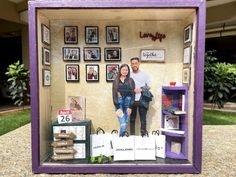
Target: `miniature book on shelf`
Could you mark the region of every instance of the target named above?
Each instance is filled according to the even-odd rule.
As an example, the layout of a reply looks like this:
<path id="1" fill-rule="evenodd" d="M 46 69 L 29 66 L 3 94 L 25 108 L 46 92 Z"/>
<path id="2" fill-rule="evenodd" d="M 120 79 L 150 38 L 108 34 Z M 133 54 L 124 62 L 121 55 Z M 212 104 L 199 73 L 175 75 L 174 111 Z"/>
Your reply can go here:
<path id="1" fill-rule="evenodd" d="M 184 107 L 185 103 L 185 96 L 181 94 L 177 93 L 174 93 L 170 94 L 163 94 L 162 97 L 162 104 L 163 110 L 174 114 L 186 114 Z"/>
<path id="2" fill-rule="evenodd" d="M 86 118 L 86 98 L 83 96 L 68 96 L 67 103 L 67 108 L 68 108 L 71 110 L 72 114 L 72 121 L 74 122 L 78 121 L 83 120 Z"/>

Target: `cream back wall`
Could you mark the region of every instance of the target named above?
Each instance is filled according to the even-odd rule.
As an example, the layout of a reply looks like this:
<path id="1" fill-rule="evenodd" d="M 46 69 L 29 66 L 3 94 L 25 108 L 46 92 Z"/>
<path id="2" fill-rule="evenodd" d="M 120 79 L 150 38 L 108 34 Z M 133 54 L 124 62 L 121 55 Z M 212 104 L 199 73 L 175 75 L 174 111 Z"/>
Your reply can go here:
<path id="1" fill-rule="evenodd" d="M 141 68 L 149 74 L 152 81 L 152 92 L 154 95 L 154 99 L 151 103 L 147 117 L 147 127 L 149 131 L 160 128 L 161 124 L 161 86 L 169 84 L 169 81 L 176 81 L 178 86 L 182 84 L 183 36 L 183 21 L 106 21 L 98 20 L 94 21 L 66 20 L 50 20 L 51 40 L 51 69 L 52 79 L 51 94 L 52 116 L 54 121 L 56 118 L 56 111 L 61 108 L 65 108 L 68 95 L 69 96 L 85 96 L 87 110 L 86 112 L 87 118 L 92 120 L 92 127 L 94 131 L 97 127 L 101 127 L 110 132 L 113 129 L 119 129 L 119 125 L 114 110 L 111 91 L 112 83 L 106 83 L 106 64 L 110 64 L 114 62 L 104 62 L 104 47 L 122 47 L 122 61 L 117 63 L 130 63 L 129 58 L 140 55 L 140 49 L 165 49 L 165 63 L 142 63 Z M 65 64 L 72 64 L 72 63 L 63 61 L 62 52 L 62 47 L 80 47 L 80 62 L 72 62 L 75 64 L 79 64 L 80 70 L 80 81 L 77 83 L 72 83 L 66 82 L 65 73 Z M 72 45 L 64 44 L 64 26 L 74 26 L 72 25 L 78 26 L 79 32 L 79 39 L 77 45 Z M 83 61 L 83 47 L 101 47 L 101 61 L 92 63 Z M 85 77 L 85 64 L 99 64 L 100 70 L 100 77 L 99 82 L 93 83 L 87 83 Z M 99 26 L 99 45 L 85 45 L 85 26 Z M 120 44 L 106 44 L 105 30 L 108 25 L 113 26 L 120 26 Z M 149 38 L 140 38 L 139 35 L 140 30 L 142 33 L 147 32 L 154 34 L 157 32 L 167 35 L 160 43 L 158 40 L 154 42 Z M 140 125 L 139 120 L 137 119 L 136 129 L 139 133 Z"/>
<path id="2" fill-rule="evenodd" d="M 196 45 L 195 40 L 196 42 L 196 14 L 194 13 L 186 19 L 184 25 L 185 27 L 189 25 L 189 24 L 193 24 L 193 29 L 192 40 L 191 47 L 192 45 L 191 63 L 189 67 L 191 68 L 191 73 L 190 84 L 188 92 L 189 92 L 188 97 L 188 149 L 189 147 L 188 156 L 190 161 L 192 162 L 193 148 L 192 143 L 193 145 L 193 130 L 194 126 L 193 122 L 194 106 L 195 102 L 194 101 L 194 95 L 195 77 L 198 77 L 196 76 L 195 75 L 195 67 L 194 67 L 196 63 L 195 62 L 196 53 L 194 49 L 195 49 Z"/>

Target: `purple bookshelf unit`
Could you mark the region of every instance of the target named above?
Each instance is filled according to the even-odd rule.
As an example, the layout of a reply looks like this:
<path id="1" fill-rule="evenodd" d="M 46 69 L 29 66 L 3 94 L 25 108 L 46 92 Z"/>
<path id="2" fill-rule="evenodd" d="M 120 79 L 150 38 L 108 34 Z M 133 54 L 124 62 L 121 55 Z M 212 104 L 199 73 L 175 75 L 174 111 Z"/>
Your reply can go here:
<path id="1" fill-rule="evenodd" d="M 166 135 L 166 157 L 170 158 L 179 159 L 187 159 L 188 157 L 187 152 L 188 154 L 188 87 L 184 86 L 163 86 L 162 89 L 162 134 Z M 178 154 L 177 152 L 173 152 L 172 149 L 173 143 L 178 145 Z M 166 126 L 166 121 L 167 123 L 169 119 L 169 127 Z"/>
<path id="2" fill-rule="evenodd" d="M 29 32 L 29 44 L 31 92 L 31 120 L 32 142 L 32 169 L 33 173 L 79 173 L 83 174 L 88 173 L 150 173 L 200 173 L 202 164 L 202 127 L 203 89 L 204 67 L 205 32 L 206 3 L 205 0 L 174 0 L 170 1 L 162 0 L 111 0 L 107 1 L 101 0 L 55 0 L 51 1 L 47 0 L 28 0 Z M 45 122 L 47 117 L 43 120 L 40 118 L 46 114 L 43 109 L 50 112 L 52 106 L 49 101 L 42 104 L 40 101 L 51 95 L 47 92 L 51 87 L 44 87 L 45 95 L 41 95 L 42 89 L 42 71 L 41 50 L 42 45 L 40 29 L 41 24 L 40 20 L 45 20 L 49 29 L 55 19 L 65 18 L 66 14 L 72 21 L 76 19 L 73 15 L 75 11 L 104 10 L 102 9 L 114 11 L 130 10 L 129 11 L 140 9 L 141 10 L 176 10 L 175 12 L 180 10 L 193 10 L 195 27 L 194 67 L 194 78 L 191 82 L 194 90 L 193 121 L 193 137 L 191 162 L 187 160 L 187 147 L 181 146 L 181 154 L 172 154 L 169 146 L 167 146 L 167 156 L 182 159 L 179 161 L 163 160 L 142 164 L 132 163 L 102 164 L 58 164 L 44 163 L 45 153 L 50 146 L 48 140 L 46 128 L 50 127 L 50 122 Z M 171 132 L 166 133 L 167 137 L 168 145 L 173 141 L 177 142 L 176 146 L 177 150 L 179 146 L 178 142 L 187 146 L 186 134 L 186 126 L 180 126 L 180 129 L 185 131 L 184 134 L 178 134 Z M 51 56 L 56 58 L 53 52 L 55 47 L 52 42 L 45 47 L 52 47 Z M 185 87 L 169 87 L 169 91 L 176 91 L 177 88 L 184 90 Z M 45 40 L 48 40 L 46 32 L 45 34 Z M 174 16 L 172 13 L 166 16 Z M 122 39 L 120 45 L 124 45 Z M 78 44 L 81 45 L 82 38 Z M 91 20 L 95 16 L 91 16 Z M 182 36 L 177 37 L 182 39 Z M 50 35 L 54 35 L 52 32 Z"/>

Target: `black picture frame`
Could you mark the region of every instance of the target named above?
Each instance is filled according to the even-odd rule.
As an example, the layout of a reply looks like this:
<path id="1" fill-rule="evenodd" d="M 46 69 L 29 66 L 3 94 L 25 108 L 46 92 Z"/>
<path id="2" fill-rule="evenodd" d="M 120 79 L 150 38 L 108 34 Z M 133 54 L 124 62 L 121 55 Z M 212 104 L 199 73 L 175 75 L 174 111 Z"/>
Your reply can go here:
<path id="1" fill-rule="evenodd" d="M 67 44 L 78 44 L 78 26 L 64 26 L 64 43 Z"/>
<path id="2" fill-rule="evenodd" d="M 109 48 L 104 48 L 104 60 L 107 61 L 121 61 L 121 48 L 119 47 L 111 47 Z"/>
<path id="3" fill-rule="evenodd" d="M 62 48 L 63 56 L 63 60 L 66 61 L 80 61 L 80 48 L 78 47 L 64 47 Z"/>
<path id="4" fill-rule="evenodd" d="M 77 64 L 67 64 L 65 67 L 66 81 L 69 82 L 79 82 L 80 78 L 80 72 L 79 65 Z"/>
<path id="5" fill-rule="evenodd" d="M 50 43 L 50 31 L 49 27 L 44 24 L 41 24 L 41 28 L 42 38 L 42 43 L 48 45 L 49 47 Z"/>
<path id="6" fill-rule="evenodd" d="M 106 43 L 109 44 L 116 44 L 120 43 L 120 35 L 119 26 L 106 26 Z"/>
<path id="7" fill-rule="evenodd" d="M 84 47 L 83 51 L 84 55 L 84 61 L 101 61 L 101 48 L 99 47 Z"/>
<path id="8" fill-rule="evenodd" d="M 106 81 L 109 82 L 113 82 L 119 71 L 119 64 L 106 64 Z"/>
<path id="9" fill-rule="evenodd" d="M 50 57 L 51 53 L 50 55 L 50 49 L 43 47 L 42 48 L 42 64 L 48 66 L 52 65 L 51 64 L 51 55 Z"/>
<path id="10" fill-rule="evenodd" d="M 98 44 L 99 42 L 99 30 L 98 26 L 85 26 L 85 43 L 88 44 Z"/>
<path id="11" fill-rule="evenodd" d="M 193 24 L 191 24 L 187 25 L 184 29 L 184 44 L 191 43 L 192 41 L 192 36 Z"/>
<path id="12" fill-rule="evenodd" d="M 97 64 L 87 64 L 85 65 L 86 75 L 86 81 L 89 82 L 99 82 L 99 73 L 100 75 L 99 70 L 99 65 Z"/>

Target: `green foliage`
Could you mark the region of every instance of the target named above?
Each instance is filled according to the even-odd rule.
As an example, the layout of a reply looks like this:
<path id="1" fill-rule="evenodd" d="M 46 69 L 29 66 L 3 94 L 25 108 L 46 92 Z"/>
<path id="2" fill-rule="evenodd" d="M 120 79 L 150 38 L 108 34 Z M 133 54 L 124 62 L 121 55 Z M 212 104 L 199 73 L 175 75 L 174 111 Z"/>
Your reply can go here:
<path id="1" fill-rule="evenodd" d="M 29 94 L 29 72 L 28 70 L 24 68 L 24 64 L 20 64 L 20 61 L 15 62 L 15 63 L 8 66 L 7 71 L 5 74 L 8 78 L 7 82 L 9 83 L 9 87 L 10 95 L 13 100 L 15 100 L 14 104 L 20 106 L 24 106 L 26 102 L 29 102 L 30 95 Z"/>
<path id="2" fill-rule="evenodd" d="M 100 156 L 98 158 L 98 163 L 101 163 L 99 164 L 103 163 L 103 155 L 101 153 Z"/>
<path id="3" fill-rule="evenodd" d="M 91 163 L 95 163 L 96 162 L 96 158 L 94 157 L 90 157 L 90 159 Z"/>
<path id="4" fill-rule="evenodd" d="M 111 156 L 105 156 L 101 154 L 97 157 L 90 157 L 90 162 L 93 163 L 97 163 L 101 164 L 106 163 L 111 163 L 113 160 Z"/>
<path id="5" fill-rule="evenodd" d="M 204 96 L 211 104 L 212 102 L 212 107 L 218 106 L 218 108 L 223 108 L 224 104 L 233 96 L 235 96 L 236 82 L 236 65 L 217 62 L 217 58 L 215 57 L 214 56 L 216 52 L 215 50 L 211 51 L 207 51 L 205 55 L 205 68 L 204 73 L 205 71 L 204 82 Z"/>

